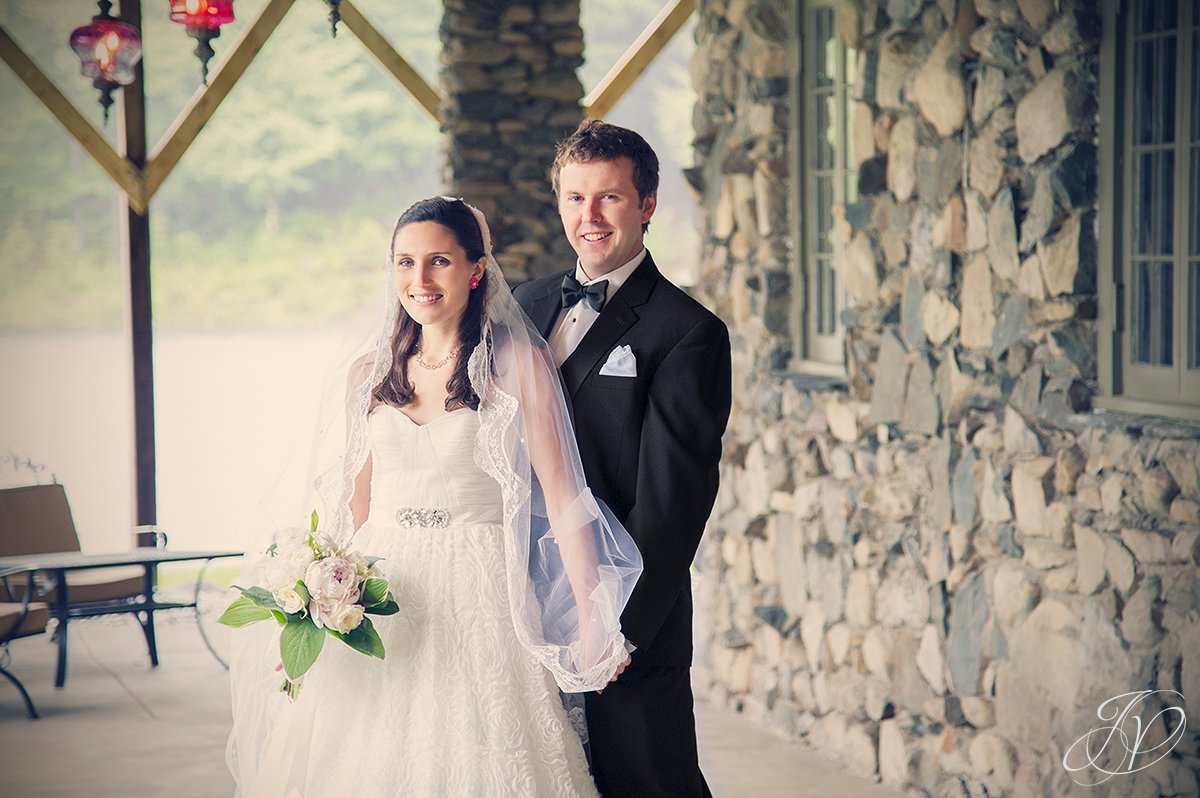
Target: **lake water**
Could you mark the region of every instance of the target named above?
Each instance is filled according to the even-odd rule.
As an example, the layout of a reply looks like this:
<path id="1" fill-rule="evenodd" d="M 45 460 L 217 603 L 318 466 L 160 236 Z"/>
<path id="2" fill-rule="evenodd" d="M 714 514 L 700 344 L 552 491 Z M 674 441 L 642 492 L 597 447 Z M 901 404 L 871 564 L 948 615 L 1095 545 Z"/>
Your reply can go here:
<path id="1" fill-rule="evenodd" d="M 169 534 L 171 549 L 244 548 L 249 537 L 263 531 L 265 498 L 290 489 L 299 497 L 307 467 L 305 459 L 326 380 L 344 381 L 344 366 L 354 337 L 342 329 L 300 333 L 214 333 L 160 334 L 155 343 L 158 524 Z M 65 486 L 83 547 L 90 551 L 127 550 L 134 521 L 132 392 L 129 344 L 121 333 L 0 334 L 0 485 L 28 484 L 35 480 L 26 468 L 15 469 L 12 461 L 29 459 L 45 468 L 39 481 L 50 481 L 51 473 Z M 287 523 L 304 524 L 307 517 L 301 513 Z"/>

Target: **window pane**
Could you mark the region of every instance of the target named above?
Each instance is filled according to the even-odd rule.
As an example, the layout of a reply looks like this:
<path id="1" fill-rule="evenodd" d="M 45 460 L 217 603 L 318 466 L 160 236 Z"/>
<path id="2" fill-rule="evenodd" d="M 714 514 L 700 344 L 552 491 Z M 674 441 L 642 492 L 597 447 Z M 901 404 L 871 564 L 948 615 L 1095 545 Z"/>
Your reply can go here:
<path id="1" fill-rule="evenodd" d="M 831 92 L 816 97 L 816 118 L 814 166 L 819 170 L 833 169 L 835 165 L 835 154 L 834 150 L 836 129 L 834 125 L 835 105 L 835 99 Z"/>
<path id="2" fill-rule="evenodd" d="M 1187 210 L 1187 214 L 1189 229 L 1189 254 L 1193 256 L 1200 255 L 1200 147 L 1191 147 L 1191 156 L 1188 201 L 1191 205 Z"/>
<path id="3" fill-rule="evenodd" d="M 1153 230 L 1153 175 L 1154 157 L 1152 153 L 1142 153 L 1135 158 L 1134 163 L 1133 190 L 1131 213 L 1133 228 L 1133 254 L 1138 255 L 1148 254 L 1151 250 L 1151 237 Z"/>
<path id="4" fill-rule="evenodd" d="M 828 334 L 833 334 L 836 330 L 838 314 L 839 310 L 838 305 L 838 284 L 837 273 L 831 261 L 827 281 L 827 295 L 825 304 L 827 309 L 827 320 L 826 330 Z"/>
<path id="5" fill-rule="evenodd" d="M 1153 93 L 1154 57 L 1155 51 L 1154 40 L 1137 42 L 1134 49 L 1134 75 L 1131 84 L 1134 96 L 1135 144 L 1147 144 L 1153 142 L 1153 124 L 1154 120 L 1152 112 Z"/>
<path id="6" fill-rule="evenodd" d="M 1158 78 L 1154 83 L 1153 89 L 1155 93 L 1155 141 L 1159 143 L 1171 143 L 1175 142 L 1176 60 L 1176 36 L 1170 36 L 1160 40 L 1157 50 L 1158 62 Z"/>
<path id="7" fill-rule="evenodd" d="M 1200 369 L 1200 262 L 1193 261 L 1189 266 L 1188 292 L 1189 300 L 1188 314 L 1189 324 L 1186 336 L 1189 344 L 1188 368 L 1193 369 Z"/>
<path id="8" fill-rule="evenodd" d="M 831 254 L 833 250 L 832 246 L 833 240 L 834 221 L 832 212 L 833 200 L 833 191 L 832 178 L 825 176 L 815 178 L 816 200 L 817 252 L 825 254 Z"/>
<path id="9" fill-rule="evenodd" d="M 814 332 L 819 335 L 830 335 L 836 332 L 838 305 L 837 275 L 832 261 L 826 258 L 821 258 L 816 261 L 813 290 L 814 298 Z"/>
<path id="10" fill-rule="evenodd" d="M 1174 251 L 1174 174 L 1175 154 L 1172 150 L 1157 153 L 1158 173 L 1156 183 L 1155 215 L 1158 226 L 1156 232 L 1156 253 L 1163 255 L 1171 255 Z"/>
<path id="11" fill-rule="evenodd" d="M 1158 11 L 1157 30 L 1161 31 L 1172 30 L 1176 28 L 1178 12 L 1176 0 L 1157 0 L 1152 4 L 1157 6 Z"/>
<path id="12" fill-rule="evenodd" d="M 1196 19 L 1198 27 L 1192 38 L 1192 56 L 1191 95 L 1191 142 L 1200 142 L 1200 19 Z M 1200 16 L 1200 7 L 1196 13 Z M 1199 6 L 1200 0 L 1195 0 Z"/>
<path id="13" fill-rule="evenodd" d="M 813 17 L 813 28 L 815 32 L 814 55 L 816 63 L 815 75 L 816 87 L 832 86 L 836 77 L 836 40 L 833 34 L 834 29 L 833 18 L 834 9 L 827 7 L 815 10 Z"/>
<path id="14" fill-rule="evenodd" d="M 1137 34 L 1149 33 L 1155 29 L 1155 18 L 1154 14 L 1157 4 L 1156 0 L 1137 0 L 1134 14 L 1136 27 L 1135 29 Z"/>
<path id="15" fill-rule="evenodd" d="M 814 319 L 814 333 L 823 334 L 825 310 L 824 305 L 826 268 L 824 260 L 817 259 L 814 280 L 814 309 L 813 313 Z"/>
<path id="16" fill-rule="evenodd" d="M 1134 263 L 1133 288 L 1131 315 L 1131 332 L 1133 340 L 1131 347 L 1131 361 L 1142 363 L 1150 363 L 1150 297 L 1151 293 L 1150 276 L 1150 264 L 1143 262 Z"/>
<path id="17" fill-rule="evenodd" d="M 1171 365 L 1173 361 L 1174 323 L 1173 292 L 1174 285 L 1173 276 L 1173 263 L 1168 261 L 1158 264 L 1155 295 L 1156 304 L 1159 309 L 1156 330 L 1156 340 L 1154 348 L 1157 353 L 1156 362 L 1161 365 Z"/>

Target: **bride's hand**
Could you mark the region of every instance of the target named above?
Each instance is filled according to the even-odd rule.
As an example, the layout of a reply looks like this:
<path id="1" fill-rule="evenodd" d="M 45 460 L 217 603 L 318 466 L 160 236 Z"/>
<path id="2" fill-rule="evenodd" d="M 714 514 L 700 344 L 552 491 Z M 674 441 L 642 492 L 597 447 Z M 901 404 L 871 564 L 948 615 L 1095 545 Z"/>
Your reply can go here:
<path id="1" fill-rule="evenodd" d="M 613 675 L 609 680 L 610 684 L 615 682 L 631 662 L 632 656 L 630 653 L 618 666 Z M 596 691 L 598 695 L 602 694 L 603 690 L 601 689 Z"/>

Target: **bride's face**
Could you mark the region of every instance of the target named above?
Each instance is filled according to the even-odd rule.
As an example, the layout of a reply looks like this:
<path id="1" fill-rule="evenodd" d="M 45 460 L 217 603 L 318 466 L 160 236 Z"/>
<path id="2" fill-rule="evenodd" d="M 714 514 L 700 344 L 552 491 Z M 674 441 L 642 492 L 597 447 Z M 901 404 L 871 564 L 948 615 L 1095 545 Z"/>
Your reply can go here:
<path id="1" fill-rule="evenodd" d="M 471 262 L 451 230 L 435 222 L 424 221 L 407 224 L 398 230 L 393 243 L 393 282 L 400 301 L 406 312 L 422 327 L 429 324 L 456 326 L 466 309 L 471 290 L 470 283 L 472 277 L 482 277 L 486 261 Z"/>

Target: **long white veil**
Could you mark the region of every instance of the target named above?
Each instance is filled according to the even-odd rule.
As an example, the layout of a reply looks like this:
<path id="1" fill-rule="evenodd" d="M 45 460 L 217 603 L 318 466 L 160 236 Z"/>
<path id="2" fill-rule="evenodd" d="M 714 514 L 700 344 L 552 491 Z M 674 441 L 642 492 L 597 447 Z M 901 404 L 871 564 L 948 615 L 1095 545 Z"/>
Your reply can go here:
<path id="1" fill-rule="evenodd" d="M 474 442 L 474 461 L 500 485 L 503 503 L 506 580 L 516 643 L 526 648 L 549 670 L 563 693 L 576 694 L 604 687 L 627 655 L 619 617 L 642 570 L 641 556 L 629 534 L 587 487 L 561 382 L 549 348 L 529 323 L 508 288 L 493 255 L 489 228 L 481 212 L 468 205 L 479 223 L 488 260 L 482 336 L 469 355 L 467 371 L 472 389 L 479 398 L 479 429 Z M 334 414 L 319 431 L 316 492 L 321 505 L 322 530 L 337 540 L 350 542 L 356 530 L 350 506 L 356 480 L 370 452 L 367 419 L 374 388 L 384 380 L 393 364 L 392 341 L 401 307 L 389 277 L 383 324 L 372 344 L 354 358 L 345 391 L 345 412 Z M 282 714 L 293 710 L 270 690 L 281 678 L 273 669 L 279 658 L 268 637 L 248 629 L 235 630 L 231 674 L 234 722 L 226 759 L 242 785 L 253 775 L 264 744 Z M 302 690 L 297 707 L 307 698 Z M 259 546 L 248 554 L 262 554 Z"/>

